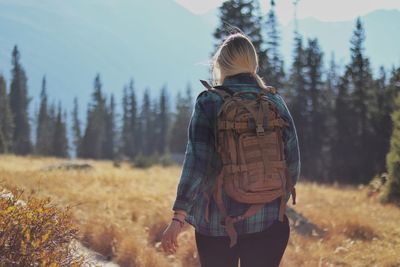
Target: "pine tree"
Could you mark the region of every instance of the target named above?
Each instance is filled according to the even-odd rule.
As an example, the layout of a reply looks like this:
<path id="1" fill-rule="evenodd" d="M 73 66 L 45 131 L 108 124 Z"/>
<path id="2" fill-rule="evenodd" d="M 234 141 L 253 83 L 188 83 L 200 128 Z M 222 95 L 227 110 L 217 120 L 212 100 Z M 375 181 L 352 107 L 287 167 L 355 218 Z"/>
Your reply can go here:
<path id="1" fill-rule="evenodd" d="M 46 90 L 46 80 L 45 75 L 42 80 L 42 87 L 40 97 L 40 107 L 38 116 L 37 120 L 36 141 L 36 153 L 39 155 L 50 155 L 52 150 L 52 145 L 53 145 L 50 141 L 52 137 L 50 128 L 51 124 L 50 118 L 48 112 L 48 98 Z"/>
<path id="2" fill-rule="evenodd" d="M 105 125 L 105 137 L 103 143 L 103 150 L 104 158 L 110 159 L 114 159 L 115 155 L 115 145 L 116 141 L 115 138 L 116 134 L 115 117 L 115 104 L 114 97 L 115 96 L 111 95 L 109 105 L 106 110 Z"/>
<path id="3" fill-rule="evenodd" d="M 55 133 L 56 124 L 57 118 L 57 109 L 55 104 L 54 102 L 49 105 L 48 109 L 49 123 L 48 128 L 49 134 L 48 132 L 49 138 L 48 143 L 53 144 L 54 142 L 53 137 L 54 139 Z M 52 147 L 50 154 L 53 155 L 54 155 L 54 150 Z"/>
<path id="4" fill-rule="evenodd" d="M 159 111 L 160 106 L 159 102 L 157 98 L 155 98 L 151 101 L 150 106 L 149 125 L 150 125 L 149 129 L 151 129 L 148 135 L 146 136 L 151 140 L 149 143 L 150 147 L 149 148 L 149 154 L 152 155 L 159 156 L 158 149 L 160 133 L 160 129 L 158 121 L 158 117 L 160 113 L 160 109 Z"/>
<path id="5" fill-rule="evenodd" d="M 99 159 L 104 158 L 103 144 L 105 137 L 105 130 L 106 104 L 106 100 L 102 92 L 102 85 L 99 73 L 97 74 L 94 83 L 94 91 L 92 95 L 92 103 L 89 105 L 87 113 L 87 120 L 85 132 L 82 141 L 82 157 L 86 158 L 90 158 Z"/>
<path id="6" fill-rule="evenodd" d="M 267 53 L 270 64 L 266 67 L 270 66 L 270 69 L 266 73 L 265 79 L 268 84 L 273 86 L 279 89 L 283 87 L 284 83 L 285 76 L 284 67 L 283 61 L 279 50 L 280 44 L 280 37 L 278 27 L 278 23 L 277 18 L 275 14 L 275 0 L 270 0 L 271 8 L 268 13 L 266 25 L 267 41 Z"/>
<path id="7" fill-rule="evenodd" d="M 335 106 L 334 113 L 336 134 L 334 139 L 332 140 L 333 144 L 332 155 L 332 169 L 331 171 L 332 179 L 345 182 L 350 180 L 357 171 L 353 166 L 353 162 L 355 153 L 353 141 L 354 140 L 353 123 L 354 116 L 352 116 L 351 99 L 349 91 L 350 82 L 349 79 L 349 72 L 340 77 L 337 96 L 335 100 Z"/>
<path id="8" fill-rule="evenodd" d="M 157 128 L 159 129 L 158 144 L 157 150 L 160 155 L 165 154 L 167 145 L 167 134 L 169 126 L 168 109 L 168 102 L 167 91 L 166 87 L 163 87 L 160 94 L 159 107 L 159 112 L 157 120 Z"/>
<path id="9" fill-rule="evenodd" d="M 392 69 L 391 74 L 390 80 L 388 85 L 387 92 L 388 96 L 386 97 L 392 101 L 389 101 L 389 109 L 392 113 L 395 107 L 394 102 L 394 100 L 398 93 L 399 91 L 400 93 L 400 67 L 396 69 Z"/>
<path id="10" fill-rule="evenodd" d="M 290 107 L 291 105 L 294 113 L 298 113 L 299 120 L 301 116 L 302 105 L 306 104 L 305 84 L 305 80 L 304 76 L 305 70 L 304 70 L 306 62 L 305 61 L 305 55 L 302 36 L 298 34 L 295 34 L 293 56 L 293 60 L 292 65 L 290 70 L 289 83 L 289 90 L 284 93 L 284 97 L 288 100 Z"/>
<path id="11" fill-rule="evenodd" d="M 372 77 L 369 65 L 369 60 L 363 55 L 364 49 L 363 44 L 365 40 L 365 34 L 363 26 L 360 19 L 357 19 L 356 26 L 351 42 L 352 45 L 351 50 L 351 63 L 347 67 L 353 86 L 353 98 L 356 114 L 359 119 L 358 132 L 363 139 L 366 134 L 367 130 L 367 119 L 368 91 L 370 85 L 367 83 L 372 81 Z"/>
<path id="12" fill-rule="evenodd" d="M 79 117 L 78 103 L 78 99 L 75 97 L 74 99 L 72 115 L 72 128 L 73 140 L 73 144 L 75 149 L 75 153 L 77 157 L 81 157 L 81 146 L 82 140 L 81 127 L 81 123 Z"/>
<path id="13" fill-rule="evenodd" d="M 136 96 L 133 79 L 131 79 L 129 86 L 129 126 L 130 144 L 131 157 L 135 157 L 139 152 L 140 142 L 139 132 L 137 123 L 138 121 L 138 116 Z"/>
<path id="14" fill-rule="evenodd" d="M 335 56 L 332 52 L 331 57 L 329 64 L 329 68 L 327 72 L 326 77 L 325 85 L 326 89 L 325 91 L 326 95 L 325 94 L 326 103 L 325 103 L 331 110 L 334 108 L 335 102 L 335 97 L 336 95 L 337 97 L 339 80 L 338 67 L 335 61 Z"/>
<path id="15" fill-rule="evenodd" d="M 53 140 L 52 149 L 53 149 L 52 154 L 53 155 L 57 157 L 68 157 L 68 141 L 66 133 L 66 114 L 63 115 L 62 110 L 61 103 L 59 103 L 56 117 L 54 123 L 54 135 L 52 139 Z"/>
<path id="16" fill-rule="evenodd" d="M 128 93 L 126 85 L 123 90 L 122 107 L 122 120 L 121 139 L 121 143 L 122 147 L 120 149 L 122 154 L 129 157 L 133 157 L 133 144 L 132 140 L 131 131 L 130 106 Z"/>
<path id="17" fill-rule="evenodd" d="M 0 153 L 7 153 L 11 152 L 12 148 L 12 143 L 13 131 L 14 127 L 12 115 L 9 104 L 9 101 L 6 88 L 6 83 L 4 78 L 0 73 Z"/>
<path id="18" fill-rule="evenodd" d="M 325 120 L 326 133 L 323 137 L 323 142 L 322 149 L 323 153 L 322 158 L 325 167 L 323 176 L 325 181 L 332 181 L 334 176 L 333 171 L 334 170 L 333 155 L 334 144 L 335 144 L 337 134 L 337 130 L 335 122 L 335 100 L 337 99 L 338 91 L 339 80 L 338 67 L 335 61 L 334 53 L 332 53 L 331 58 L 329 64 L 329 68 L 327 72 L 324 86 L 325 88 L 322 93 L 323 94 L 322 98 L 323 116 Z"/>
<path id="19" fill-rule="evenodd" d="M 129 158 L 133 158 L 138 155 L 141 151 L 142 144 L 141 141 L 141 121 L 138 116 L 136 96 L 133 79 L 132 78 L 127 88 L 125 85 L 123 92 L 122 104 L 123 106 L 122 123 L 121 136 L 121 142 L 122 146 L 120 149 L 122 154 L 129 157 Z"/>
<path id="20" fill-rule="evenodd" d="M 142 131 L 142 145 L 141 150 L 143 155 L 148 156 L 150 156 L 152 153 L 153 142 L 156 141 L 152 138 L 153 134 L 152 124 L 151 111 L 151 104 L 149 92 L 149 88 L 144 91 L 141 113 Z"/>
<path id="21" fill-rule="evenodd" d="M 176 114 L 174 122 L 172 126 L 170 140 L 169 145 L 171 153 L 178 153 L 182 154 L 185 153 L 188 137 L 188 127 L 193 107 L 192 103 L 193 101 L 191 90 L 191 86 L 188 84 L 186 91 L 186 96 L 184 97 L 181 96 L 180 92 L 178 92 L 176 102 L 176 110 L 177 114 Z"/>
<path id="22" fill-rule="evenodd" d="M 239 0 L 230 0 L 223 3 L 219 9 L 219 18 L 220 22 L 213 35 L 216 40 L 218 45 L 230 34 L 238 32 L 241 32 L 249 36 L 259 56 L 260 73 L 262 77 L 268 77 L 270 68 L 265 48 L 262 47 L 263 45 L 261 13 L 259 5 L 257 1 Z"/>
<path id="23" fill-rule="evenodd" d="M 323 98 L 322 63 L 323 54 L 319 46 L 317 39 L 308 39 L 308 46 L 305 50 L 305 66 L 304 70 L 305 78 L 305 85 L 307 101 L 307 105 L 303 106 L 308 124 L 303 140 L 304 144 L 303 171 L 304 174 L 315 179 L 321 180 L 322 176 L 326 176 L 324 162 L 322 157 L 323 137 L 327 134 L 324 113 Z"/>
<path id="24" fill-rule="evenodd" d="M 29 121 L 28 110 L 30 99 L 28 96 L 27 79 L 25 72 L 23 68 L 20 63 L 20 54 L 17 46 L 15 46 L 12 53 L 12 74 L 11 87 L 9 96 L 10 106 L 13 115 L 14 125 L 15 125 L 13 133 L 13 152 L 20 155 L 24 155 L 28 154 L 32 152 L 32 146 L 30 136 L 30 132 L 31 130 Z"/>
<path id="25" fill-rule="evenodd" d="M 390 150 L 386 158 L 388 174 L 389 174 L 389 179 L 388 183 L 389 183 L 388 189 L 386 193 L 386 197 L 385 201 L 400 203 L 400 94 L 397 94 L 394 111 L 391 116 L 393 124 L 393 129 L 390 142 Z"/>
<path id="26" fill-rule="evenodd" d="M 351 61 L 346 67 L 346 72 L 349 79 L 349 85 L 351 89 L 350 93 L 351 95 L 352 103 L 354 119 L 351 129 L 355 135 L 353 139 L 353 145 L 356 149 L 353 155 L 353 168 L 357 171 L 352 178 L 353 182 L 367 182 L 374 175 L 373 170 L 373 164 L 369 164 L 373 161 L 373 153 L 369 150 L 369 146 L 371 139 L 371 127 L 369 119 L 370 113 L 368 106 L 373 105 L 372 98 L 372 91 L 373 83 L 372 74 L 370 68 L 369 60 L 364 54 L 364 48 L 365 34 L 363 26 L 359 17 L 356 22 L 356 28 L 353 33 L 351 41 Z"/>
<path id="27" fill-rule="evenodd" d="M 392 122 L 390 116 L 392 112 L 392 103 L 394 103 L 394 98 L 391 97 L 390 90 L 387 81 L 388 81 L 386 72 L 384 68 L 380 66 L 380 71 L 378 79 L 375 82 L 372 98 L 373 102 L 368 108 L 370 110 L 371 116 L 370 120 L 373 132 L 370 140 L 374 140 L 370 144 L 370 150 L 374 152 L 374 160 L 370 163 L 374 165 L 373 173 L 382 173 L 385 169 L 386 165 L 385 162 L 385 158 L 389 150 L 390 144 L 390 138 L 392 130 Z"/>
<path id="28" fill-rule="evenodd" d="M 284 96 L 287 99 L 288 105 L 290 108 L 293 119 L 296 126 L 298 137 L 299 147 L 302 154 L 302 161 L 306 158 L 310 158 L 310 155 L 307 155 L 306 138 L 309 131 L 309 126 L 307 110 L 308 100 L 306 89 L 305 70 L 306 61 L 302 38 L 302 37 L 296 33 L 294 43 L 293 62 L 291 67 L 289 81 L 289 89 Z M 305 171 L 302 165 L 302 173 Z"/>
<path id="29" fill-rule="evenodd" d="M 143 155 L 144 151 L 143 152 L 144 146 L 143 148 L 143 143 L 145 139 L 145 133 L 143 127 L 143 123 L 142 114 L 140 114 L 137 119 L 137 121 L 135 129 L 135 137 L 134 141 L 135 147 L 135 151 L 136 155 L 134 156 Z"/>

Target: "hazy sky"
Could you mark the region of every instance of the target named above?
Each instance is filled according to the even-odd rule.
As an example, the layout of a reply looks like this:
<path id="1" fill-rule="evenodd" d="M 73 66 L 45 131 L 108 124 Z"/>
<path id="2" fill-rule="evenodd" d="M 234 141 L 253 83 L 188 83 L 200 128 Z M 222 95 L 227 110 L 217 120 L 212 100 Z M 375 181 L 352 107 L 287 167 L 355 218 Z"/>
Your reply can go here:
<path id="1" fill-rule="evenodd" d="M 300 0 L 298 6 L 298 18 L 313 17 L 323 21 L 333 21 L 350 20 L 356 17 L 378 9 L 400 9 L 400 0 Z M 203 14 L 217 7 L 224 1 L 222 0 L 174 0 L 178 3 L 195 14 Z M 276 0 L 276 8 L 280 22 L 284 24 L 288 23 L 293 17 L 294 8 L 293 7 L 292 0 Z M 260 1 L 264 13 L 269 7 L 269 0 Z"/>

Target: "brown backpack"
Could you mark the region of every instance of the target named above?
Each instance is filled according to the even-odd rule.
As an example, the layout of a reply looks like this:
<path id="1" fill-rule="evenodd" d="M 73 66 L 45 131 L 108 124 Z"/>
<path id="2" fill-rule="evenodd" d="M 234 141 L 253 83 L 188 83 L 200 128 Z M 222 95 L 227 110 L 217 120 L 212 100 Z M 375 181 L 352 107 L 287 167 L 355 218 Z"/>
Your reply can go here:
<path id="1" fill-rule="evenodd" d="M 221 157 L 223 166 L 221 172 L 217 177 L 213 192 L 214 199 L 223 217 L 223 224 L 231 240 L 230 247 L 234 246 L 237 241 L 237 234 L 233 226 L 235 222 L 245 219 L 255 214 L 267 203 L 281 197 L 279 212 L 279 220 L 283 221 L 286 203 L 287 192 L 291 191 L 294 205 L 296 193 L 290 177 L 285 159 L 282 131 L 284 127 L 288 127 L 288 123 L 280 117 L 277 106 L 268 98 L 267 93 L 275 94 L 276 90 L 272 87 L 268 87 L 257 92 L 238 92 L 230 94 L 228 88 L 220 86 L 212 87 L 206 82 L 202 81 L 203 85 L 210 91 L 217 93 L 221 98 L 223 102 L 218 114 L 216 139 L 216 148 Z M 234 217 L 228 216 L 222 198 L 222 189 L 230 197 L 239 202 L 252 204 L 244 214 Z M 251 94 L 256 97 L 250 98 L 243 96 Z M 208 206 L 207 204 L 206 218 L 208 222 Z M 209 201 L 209 196 L 205 193 L 206 197 Z"/>

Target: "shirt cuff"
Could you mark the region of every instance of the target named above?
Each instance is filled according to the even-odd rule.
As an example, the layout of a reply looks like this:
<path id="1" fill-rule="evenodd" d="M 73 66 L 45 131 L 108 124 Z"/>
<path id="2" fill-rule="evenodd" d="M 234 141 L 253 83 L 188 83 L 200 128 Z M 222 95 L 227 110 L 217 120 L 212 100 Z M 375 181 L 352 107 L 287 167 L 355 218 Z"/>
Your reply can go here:
<path id="1" fill-rule="evenodd" d="M 172 210 L 176 211 L 177 210 L 182 210 L 186 212 L 187 213 L 189 212 L 190 206 L 188 202 L 187 204 L 187 202 L 176 199 L 173 205 Z"/>

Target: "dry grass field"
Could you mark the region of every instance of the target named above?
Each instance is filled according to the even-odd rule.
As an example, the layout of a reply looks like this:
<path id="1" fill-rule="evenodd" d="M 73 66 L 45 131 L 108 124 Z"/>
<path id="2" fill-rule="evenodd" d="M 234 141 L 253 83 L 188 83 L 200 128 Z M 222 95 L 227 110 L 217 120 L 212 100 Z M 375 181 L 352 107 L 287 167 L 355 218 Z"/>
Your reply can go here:
<path id="1" fill-rule="evenodd" d="M 73 206 L 73 215 L 80 229 L 80 238 L 85 245 L 101 253 L 122 266 L 134 266 L 159 267 L 170 266 L 194 267 L 199 266 L 194 241 L 193 230 L 189 225 L 179 238 L 180 251 L 174 256 L 167 256 L 162 253 L 158 243 L 162 233 L 170 219 L 172 206 L 181 169 L 177 166 L 167 167 L 155 166 L 148 169 L 136 169 L 126 164 L 116 167 L 110 161 L 84 161 L 95 168 L 87 170 L 68 170 L 58 169 L 50 170 L 45 168 L 66 162 L 65 160 L 52 158 L 18 157 L 4 154 L 0 159 L 0 187 L 16 186 L 23 189 L 26 197 L 32 194 L 38 197 L 51 197 L 52 201 L 61 206 Z M 400 266 L 400 208 L 390 205 L 381 205 L 376 198 L 367 197 L 367 188 L 328 186 L 302 182 L 297 186 L 298 202 L 294 209 L 325 232 L 322 236 L 303 235 L 292 229 L 288 247 L 281 266 L 382 266 L 391 267 Z"/>

